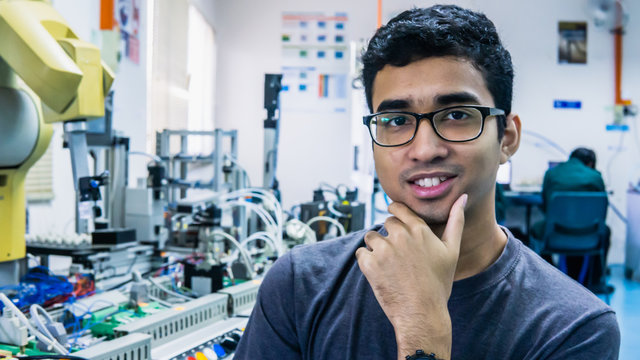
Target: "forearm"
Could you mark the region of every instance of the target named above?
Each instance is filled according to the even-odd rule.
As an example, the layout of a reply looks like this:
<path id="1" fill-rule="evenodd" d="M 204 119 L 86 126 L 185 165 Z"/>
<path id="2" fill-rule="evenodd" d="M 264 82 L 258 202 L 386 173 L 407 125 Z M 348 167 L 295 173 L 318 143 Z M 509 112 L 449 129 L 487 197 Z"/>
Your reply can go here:
<path id="1" fill-rule="evenodd" d="M 440 309 L 436 314 L 432 313 L 412 316 L 404 321 L 398 320 L 394 326 L 398 351 L 396 356 L 400 360 L 405 360 L 407 355 L 413 355 L 417 350 L 421 349 L 427 354 L 432 353 L 436 354 L 437 359 L 450 359 L 452 339 L 451 320 L 447 309 L 445 305 L 444 309 Z"/>

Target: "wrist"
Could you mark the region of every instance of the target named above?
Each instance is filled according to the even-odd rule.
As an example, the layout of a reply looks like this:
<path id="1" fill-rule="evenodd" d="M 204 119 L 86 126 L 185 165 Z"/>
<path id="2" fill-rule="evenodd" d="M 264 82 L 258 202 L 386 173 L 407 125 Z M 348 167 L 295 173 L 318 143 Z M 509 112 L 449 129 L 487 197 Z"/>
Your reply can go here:
<path id="1" fill-rule="evenodd" d="M 428 317 L 419 321 L 404 322 L 400 325 L 394 325 L 398 354 L 398 359 L 402 360 L 406 359 L 406 356 L 415 354 L 417 349 L 424 349 L 427 355 L 433 353 L 437 355 L 436 359 L 449 359 L 451 351 L 452 336 L 451 321 L 447 312 L 445 316 L 435 317 Z"/>
<path id="2" fill-rule="evenodd" d="M 425 353 L 422 349 L 418 349 L 415 353 L 411 355 L 407 355 L 404 360 L 442 360 L 442 359 L 436 356 L 435 353 Z"/>

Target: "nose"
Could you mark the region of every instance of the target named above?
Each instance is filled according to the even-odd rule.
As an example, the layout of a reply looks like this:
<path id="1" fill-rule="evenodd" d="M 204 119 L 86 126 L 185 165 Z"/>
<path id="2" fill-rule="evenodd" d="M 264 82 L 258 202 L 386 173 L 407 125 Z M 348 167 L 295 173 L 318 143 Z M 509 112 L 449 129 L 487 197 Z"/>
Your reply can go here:
<path id="1" fill-rule="evenodd" d="M 428 119 L 421 119 L 418 129 L 411 143 L 408 144 L 409 148 L 409 155 L 413 161 L 431 163 L 446 158 L 449 152 L 449 150 L 445 140 L 439 137 Z"/>

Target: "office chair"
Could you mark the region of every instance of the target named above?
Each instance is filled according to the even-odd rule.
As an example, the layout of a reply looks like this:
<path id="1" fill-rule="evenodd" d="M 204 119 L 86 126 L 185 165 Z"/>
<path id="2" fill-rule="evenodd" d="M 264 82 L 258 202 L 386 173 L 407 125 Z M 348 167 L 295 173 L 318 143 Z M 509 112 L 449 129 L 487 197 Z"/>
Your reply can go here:
<path id="1" fill-rule="evenodd" d="M 592 267 L 588 265 L 589 255 L 597 255 L 602 267 L 605 284 L 607 288 L 605 273 L 606 269 L 604 244 L 607 231 L 605 222 L 608 204 L 607 194 L 603 192 L 556 192 L 552 196 L 547 207 L 546 222 L 542 239 L 531 239 L 531 248 L 540 255 L 586 256 L 585 257 L 579 280 L 583 284 L 588 271 L 587 285 L 592 281 Z M 606 302 L 609 303 L 609 292 L 606 292 Z"/>

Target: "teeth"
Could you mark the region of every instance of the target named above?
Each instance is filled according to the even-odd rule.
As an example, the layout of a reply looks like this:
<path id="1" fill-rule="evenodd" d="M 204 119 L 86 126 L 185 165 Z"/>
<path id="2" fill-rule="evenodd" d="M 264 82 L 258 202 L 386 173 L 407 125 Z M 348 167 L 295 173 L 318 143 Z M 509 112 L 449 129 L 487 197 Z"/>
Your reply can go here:
<path id="1" fill-rule="evenodd" d="M 414 181 L 414 183 L 422 187 L 431 187 L 436 186 L 443 182 L 448 178 L 445 177 L 436 177 L 432 178 L 425 178 Z"/>

